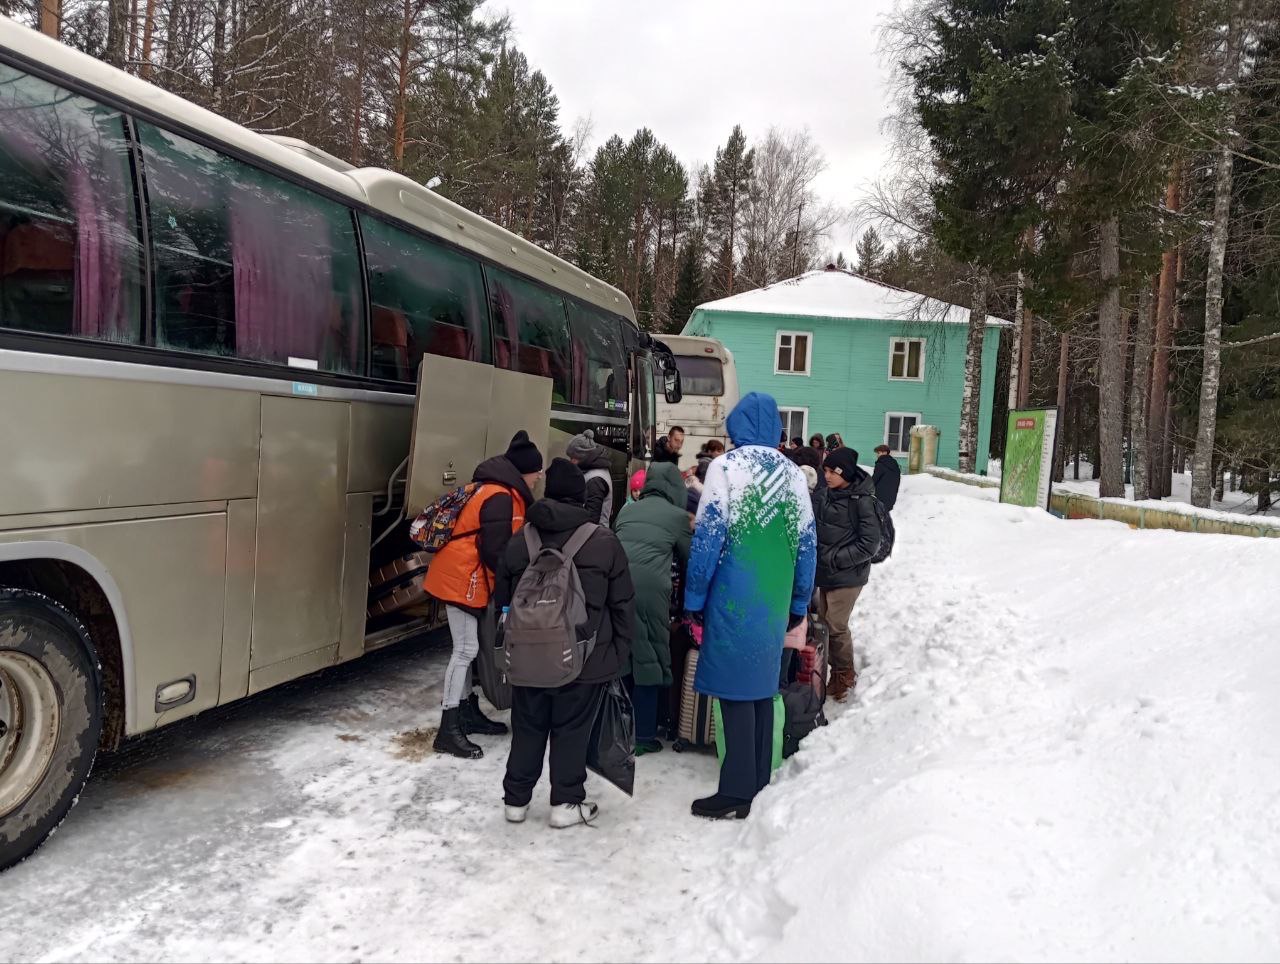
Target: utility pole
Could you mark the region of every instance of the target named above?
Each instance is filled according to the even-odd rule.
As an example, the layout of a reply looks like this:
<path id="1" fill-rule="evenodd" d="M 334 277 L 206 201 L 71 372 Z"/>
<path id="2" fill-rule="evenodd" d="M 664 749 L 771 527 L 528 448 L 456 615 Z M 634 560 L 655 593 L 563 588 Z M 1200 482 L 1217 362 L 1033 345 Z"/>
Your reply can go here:
<path id="1" fill-rule="evenodd" d="M 791 276 L 794 277 L 798 274 L 798 251 L 800 240 L 801 219 L 804 205 L 804 200 L 802 196 L 798 206 L 796 227 L 793 242 L 793 255 L 791 269 Z"/>

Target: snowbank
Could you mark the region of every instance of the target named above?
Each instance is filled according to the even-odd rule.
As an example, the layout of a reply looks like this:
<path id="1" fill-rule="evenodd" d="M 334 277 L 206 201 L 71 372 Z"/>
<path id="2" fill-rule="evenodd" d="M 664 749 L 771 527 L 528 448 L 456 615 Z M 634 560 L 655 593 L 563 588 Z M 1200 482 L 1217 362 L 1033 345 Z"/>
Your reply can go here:
<path id="1" fill-rule="evenodd" d="M 995 493 L 916 476 L 904 479 L 894 558 L 877 569 L 854 617 L 855 643 L 865 663 L 855 703 L 809 741 L 764 795 L 727 856 L 703 919 L 720 958 L 776 960 L 1099 959 L 1273 959 L 1280 955 L 1280 700 L 1279 616 L 1273 600 L 1280 542 L 1129 529 L 1117 523 L 1057 520 L 1041 511 L 990 504 Z"/>

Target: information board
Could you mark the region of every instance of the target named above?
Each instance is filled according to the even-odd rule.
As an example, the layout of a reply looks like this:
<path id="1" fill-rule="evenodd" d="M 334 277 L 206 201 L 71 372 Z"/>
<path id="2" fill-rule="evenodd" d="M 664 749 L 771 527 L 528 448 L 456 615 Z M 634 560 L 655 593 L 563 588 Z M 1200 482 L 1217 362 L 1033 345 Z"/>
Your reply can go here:
<path id="1" fill-rule="evenodd" d="M 1001 480 L 1000 502 L 1029 507 L 1049 508 L 1057 425 L 1057 409 L 1014 410 L 1009 413 Z"/>

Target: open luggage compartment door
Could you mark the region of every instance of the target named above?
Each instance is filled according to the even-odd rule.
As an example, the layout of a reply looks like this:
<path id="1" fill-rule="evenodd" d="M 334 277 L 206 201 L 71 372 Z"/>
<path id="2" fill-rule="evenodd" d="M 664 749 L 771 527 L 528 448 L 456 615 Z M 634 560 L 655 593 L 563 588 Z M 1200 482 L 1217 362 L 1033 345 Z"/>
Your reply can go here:
<path id="1" fill-rule="evenodd" d="M 504 452 L 514 432 L 523 428 L 547 459 L 552 381 L 548 378 L 496 369 L 488 365 L 441 356 L 425 355 L 420 366 L 406 485 L 406 513 L 410 519 L 445 492 L 469 481 L 476 465 L 487 457 Z"/>

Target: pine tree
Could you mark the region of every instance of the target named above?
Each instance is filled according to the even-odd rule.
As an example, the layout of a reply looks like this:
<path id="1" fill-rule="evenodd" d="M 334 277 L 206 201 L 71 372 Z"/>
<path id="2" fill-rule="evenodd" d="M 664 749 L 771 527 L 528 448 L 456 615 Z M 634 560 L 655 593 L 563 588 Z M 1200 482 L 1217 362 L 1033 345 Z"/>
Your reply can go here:
<path id="1" fill-rule="evenodd" d="M 751 192 L 755 159 L 754 151 L 747 148 L 745 136 L 740 125 L 735 125 L 725 147 L 717 149 L 710 186 L 710 213 L 711 239 L 717 248 L 718 255 L 712 282 L 713 292 L 725 296 L 735 293 L 735 275 L 743 214 L 743 210 Z"/>
<path id="2" fill-rule="evenodd" d="M 873 225 L 865 230 L 856 243 L 855 250 L 859 273 L 867 277 L 876 278 L 880 277 L 886 254 L 885 244 Z"/>
<path id="3" fill-rule="evenodd" d="M 681 252 L 679 272 L 669 312 L 671 325 L 670 333 L 679 333 L 687 322 L 693 311 L 705 299 L 705 282 L 704 271 L 705 251 L 702 240 L 699 236 L 695 235 L 687 241 Z"/>

